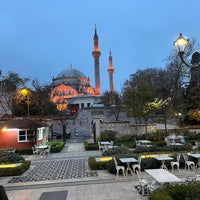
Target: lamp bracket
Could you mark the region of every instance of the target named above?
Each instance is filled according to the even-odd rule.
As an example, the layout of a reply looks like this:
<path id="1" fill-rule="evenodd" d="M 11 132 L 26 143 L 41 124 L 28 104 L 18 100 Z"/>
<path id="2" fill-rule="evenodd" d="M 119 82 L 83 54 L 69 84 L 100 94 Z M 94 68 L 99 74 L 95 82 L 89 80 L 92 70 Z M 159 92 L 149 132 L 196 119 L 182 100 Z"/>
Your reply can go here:
<path id="1" fill-rule="evenodd" d="M 187 66 L 189 67 L 193 67 L 195 66 L 187 63 L 186 62 L 183 57 L 184 53 L 183 51 L 182 51 L 178 53 L 180 57 L 182 62 Z"/>

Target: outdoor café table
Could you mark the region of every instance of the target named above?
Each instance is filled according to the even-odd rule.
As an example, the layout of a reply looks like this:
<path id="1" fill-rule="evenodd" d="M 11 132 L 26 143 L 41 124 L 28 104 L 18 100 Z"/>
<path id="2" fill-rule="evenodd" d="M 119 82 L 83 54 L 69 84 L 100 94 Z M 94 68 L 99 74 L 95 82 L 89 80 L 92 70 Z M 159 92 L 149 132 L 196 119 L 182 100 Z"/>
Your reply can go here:
<path id="1" fill-rule="evenodd" d="M 40 152 L 40 155 L 43 155 L 44 154 L 44 150 L 48 148 L 48 145 L 44 144 L 36 146 L 36 150 L 37 148 Z"/>
<path id="2" fill-rule="evenodd" d="M 133 176 L 133 173 L 134 175 L 132 168 L 131 170 L 130 163 L 133 162 L 138 162 L 138 160 L 132 157 L 130 158 L 121 158 L 119 159 L 122 163 L 126 163 L 127 164 L 126 171 L 126 176 L 128 173 L 129 170 Z"/>
<path id="3" fill-rule="evenodd" d="M 100 141 L 100 144 L 105 145 L 110 145 L 112 144 L 108 141 Z"/>
<path id="4" fill-rule="evenodd" d="M 196 168 L 200 167 L 200 153 L 194 153 L 196 154 L 191 154 L 189 155 L 198 159 L 198 161 L 196 165 Z"/>
<path id="5" fill-rule="evenodd" d="M 172 160 L 174 159 L 168 156 L 156 156 L 155 159 L 156 159 L 160 161 L 162 162 L 160 163 L 162 163 L 160 168 L 163 169 L 169 170 L 168 169 L 165 164 L 165 161 L 168 160 Z"/>
<path id="6" fill-rule="evenodd" d="M 137 140 L 138 143 L 142 146 L 148 146 L 146 147 L 151 146 L 151 141 L 147 140 Z"/>
<path id="7" fill-rule="evenodd" d="M 112 144 L 108 141 L 100 141 L 100 144 L 103 145 L 105 150 L 109 150 L 108 149 L 111 145 Z M 108 148 L 108 146 L 109 146 L 109 147 Z"/>
<path id="8" fill-rule="evenodd" d="M 164 169 L 146 169 L 145 171 L 151 176 L 160 184 L 162 185 L 170 183 L 176 183 L 183 182 L 183 180 L 182 180 L 173 174 L 168 171 Z"/>

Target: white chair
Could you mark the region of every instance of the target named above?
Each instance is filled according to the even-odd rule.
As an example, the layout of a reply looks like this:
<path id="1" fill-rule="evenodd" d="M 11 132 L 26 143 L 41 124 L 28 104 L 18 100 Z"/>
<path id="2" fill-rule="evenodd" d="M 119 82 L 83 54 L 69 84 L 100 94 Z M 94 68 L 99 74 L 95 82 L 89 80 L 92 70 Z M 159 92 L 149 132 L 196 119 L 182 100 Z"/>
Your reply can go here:
<path id="1" fill-rule="evenodd" d="M 143 177 L 142 176 L 141 172 L 137 171 L 136 172 L 138 177 L 139 183 L 138 189 L 140 194 L 143 196 L 147 196 L 149 193 L 149 189 L 150 181 L 147 179 Z"/>
<path id="2" fill-rule="evenodd" d="M 110 145 L 113 146 L 114 142 L 115 141 L 110 141 Z"/>
<path id="3" fill-rule="evenodd" d="M 139 156 L 138 159 L 138 163 L 132 165 L 133 172 L 136 173 L 137 169 L 140 173 L 141 171 L 141 156 Z"/>
<path id="4" fill-rule="evenodd" d="M 98 141 L 99 150 L 102 151 L 104 151 L 105 150 L 104 146 L 101 145 L 100 141 Z"/>
<path id="5" fill-rule="evenodd" d="M 195 145 L 191 148 L 194 150 L 198 150 L 200 146 L 200 143 L 199 142 L 195 142 Z"/>
<path id="6" fill-rule="evenodd" d="M 151 179 L 149 182 L 148 187 L 149 192 L 153 192 L 155 190 L 161 188 L 161 185 L 156 181 Z"/>
<path id="7" fill-rule="evenodd" d="M 140 142 L 135 139 L 135 141 L 136 147 L 141 146 Z"/>
<path id="8" fill-rule="evenodd" d="M 176 159 L 178 160 L 170 162 L 171 166 L 172 172 L 174 171 L 174 168 L 175 166 L 180 173 L 179 165 L 180 167 L 180 158 L 181 154 L 178 153 Z"/>
<path id="9" fill-rule="evenodd" d="M 33 146 L 32 145 L 32 149 L 33 155 L 39 155 L 39 152 L 37 148 Z"/>
<path id="10" fill-rule="evenodd" d="M 51 149 L 51 144 L 50 146 L 49 144 L 47 149 L 45 149 L 45 154 L 49 154 Z"/>
<path id="11" fill-rule="evenodd" d="M 125 177 L 125 167 L 123 166 L 118 165 L 116 158 L 115 157 L 113 158 L 115 165 L 115 166 L 117 173 L 117 178 L 119 175 L 120 169 Z"/>
<path id="12" fill-rule="evenodd" d="M 189 161 L 188 159 L 188 155 L 184 154 L 182 154 L 185 162 L 185 169 L 189 169 L 188 170 L 196 168 L 195 167 L 195 163 L 193 161 Z"/>

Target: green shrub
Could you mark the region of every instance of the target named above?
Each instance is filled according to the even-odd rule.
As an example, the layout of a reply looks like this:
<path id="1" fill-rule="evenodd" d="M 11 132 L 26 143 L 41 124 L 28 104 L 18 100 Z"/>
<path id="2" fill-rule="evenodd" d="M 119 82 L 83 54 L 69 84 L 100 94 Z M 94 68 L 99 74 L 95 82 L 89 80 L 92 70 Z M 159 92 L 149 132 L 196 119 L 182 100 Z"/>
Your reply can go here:
<path id="1" fill-rule="evenodd" d="M 183 151 L 183 152 L 185 151 L 190 152 L 192 149 L 192 145 L 188 143 L 184 145 L 180 145 L 162 146 L 152 145 L 151 147 L 139 146 L 135 148 L 134 152 L 137 153 L 152 152 L 179 152 Z"/>
<path id="2" fill-rule="evenodd" d="M 152 193 L 150 195 L 149 199 L 152 200 L 173 200 L 167 193 L 159 191 L 160 190 L 157 190 Z"/>
<path id="3" fill-rule="evenodd" d="M 144 158 L 146 159 L 142 159 L 141 164 L 142 170 L 147 169 L 155 169 L 160 167 L 161 165 L 160 161 L 159 161 L 154 158 Z"/>
<path id="4" fill-rule="evenodd" d="M 0 164 L 16 163 L 23 162 L 25 159 L 21 156 L 13 152 L 4 151 L 0 151 Z"/>
<path id="5" fill-rule="evenodd" d="M 107 169 L 106 165 L 107 167 L 107 162 L 110 162 L 108 161 L 99 161 L 97 162 L 95 158 L 96 157 L 89 157 L 88 161 L 89 163 L 90 168 L 93 170 L 103 170 Z"/>
<path id="6" fill-rule="evenodd" d="M 149 197 L 150 200 L 199 200 L 200 198 L 200 184 L 190 184 L 186 185 L 177 185 L 169 187 L 164 188 L 159 190 L 156 190 L 151 193 Z"/>
<path id="7" fill-rule="evenodd" d="M 50 144 L 51 146 L 50 152 L 53 153 L 57 153 L 61 151 L 65 145 L 65 142 L 48 142 L 49 146 Z"/>
<path id="8" fill-rule="evenodd" d="M 166 142 L 164 141 L 152 141 L 152 144 L 157 146 L 160 147 L 166 146 Z"/>
<path id="9" fill-rule="evenodd" d="M 128 150 L 130 149 L 124 146 L 119 146 L 121 147 L 117 147 L 113 148 L 107 150 L 109 151 L 105 151 L 101 154 L 104 156 L 112 156 L 119 155 L 117 156 L 124 155 L 128 155 L 132 154 L 132 151 Z"/>
<path id="10" fill-rule="evenodd" d="M 108 141 L 115 141 L 116 137 L 116 132 L 111 130 L 103 130 L 105 131 L 101 132 L 100 139 L 101 141 L 105 141 L 103 140 Z"/>
<path id="11" fill-rule="evenodd" d="M 133 135 L 125 134 L 116 140 L 120 141 L 122 140 L 123 141 L 135 141 L 135 136 Z"/>
<path id="12" fill-rule="evenodd" d="M 115 165 L 114 160 L 110 160 L 109 162 L 108 160 L 106 167 L 109 172 L 113 174 L 116 174 L 116 169 Z M 120 171 L 120 173 L 121 173 L 121 172 Z"/>
<path id="13" fill-rule="evenodd" d="M 124 140 L 118 139 L 118 140 L 114 142 L 114 146 L 125 146 L 129 148 L 135 148 L 136 146 L 135 141 L 131 140 Z"/>
<path id="14" fill-rule="evenodd" d="M 179 185 L 172 187 L 166 188 L 166 192 L 172 197 L 172 199 L 176 200 L 180 200 L 184 199 L 189 200 L 199 200 L 200 198 L 200 184 L 190 184 L 186 185 Z"/>
<path id="15" fill-rule="evenodd" d="M 0 176 L 15 176 L 23 174 L 27 169 L 29 169 L 31 162 L 32 161 L 23 161 L 22 164 L 16 167 L 0 168 Z"/>
<path id="16" fill-rule="evenodd" d="M 32 149 L 28 148 L 30 149 L 16 149 L 15 153 L 16 151 L 16 154 L 23 155 L 32 155 L 33 153 Z"/>
<path id="17" fill-rule="evenodd" d="M 84 143 L 85 150 L 89 150 L 87 151 L 94 150 L 99 150 L 99 147 L 97 143 L 91 143 L 89 144 L 86 140 Z"/>

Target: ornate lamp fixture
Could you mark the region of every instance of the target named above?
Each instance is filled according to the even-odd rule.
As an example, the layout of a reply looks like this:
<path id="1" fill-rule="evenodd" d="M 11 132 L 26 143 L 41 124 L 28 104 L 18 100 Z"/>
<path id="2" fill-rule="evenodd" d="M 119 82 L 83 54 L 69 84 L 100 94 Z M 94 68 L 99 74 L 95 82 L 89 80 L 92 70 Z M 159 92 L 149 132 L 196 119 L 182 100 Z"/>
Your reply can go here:
<path id="1" fill-rule="evenodd" d="M 200 52 L 196 51 L 197 52 L 193 53 L 192 57 L 191 64 L 188 64 L 184 59 L 185 49 L 189 42 L 189 39 L 183 36 L 181 32 L 180 35 L 174 42 L 175 43 L 173 43 L 177 51 L 179 56 L 180 56 L 182 62 L 187 66 L 191 68 L 198 67 L 200 66 Z"/>
<path id="2" fill-rule="evenodd" d="M 183 36 L 181 32 L 180 35 L 174 42 L 175 43 L 173 43 L 177 51 L 179 56 L 180 56 L 182 62 L 186 65 L 190 67 L 191 67 L 193 66 L 187 63 L 186 62 L 183 57 L 184 53 L 185 53 L 185 49 L 189 42 L 189 39 Z"/>

